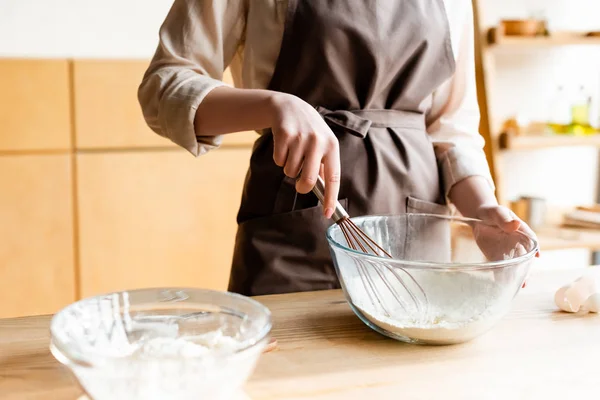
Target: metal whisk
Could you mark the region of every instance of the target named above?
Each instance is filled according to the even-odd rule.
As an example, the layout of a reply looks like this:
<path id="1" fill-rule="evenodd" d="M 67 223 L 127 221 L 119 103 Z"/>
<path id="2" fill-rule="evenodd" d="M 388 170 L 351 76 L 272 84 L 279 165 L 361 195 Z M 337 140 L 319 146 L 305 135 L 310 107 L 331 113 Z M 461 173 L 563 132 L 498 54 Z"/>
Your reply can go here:
<path id="1" fill-rule="evenodd" d="M 390 293 L 392 297 L 408 313 L 408 307 L 404 298 L 398 291 L 399 286 L 389 280 L 396 279 L 407 294 L 414 306 L 423 317 L 427 314 L 428 302 L 426 294 L 423 288 L 409 272 L 402 268 L 395 267 L 384 261 L 367 260 L 355 259 L 360 276 L 370 299 L 373 304 L 379 304 L 388 317 L 393 314 L 381 299 L 388 298 L 383 295 L 378 287 L 384 286 Z M 362 230 L 350 219 L 349 215 L 338 201 L 331 219 L 340 227 L 347 244 L 351 249 L 376 256 L 392 259 L 392 255 Z M 322 204 L 324 201 L 325 183 L 320 176 L 312 190 Z M 406 285 L 405 278 L 412 282 L 418 293 L 416 294 Z M 373 274 L 368 271 L 374 271 L 384 285 L 376 285 Z M 417 296 L 421 296 L 423 300 L 419 300 Z"/>

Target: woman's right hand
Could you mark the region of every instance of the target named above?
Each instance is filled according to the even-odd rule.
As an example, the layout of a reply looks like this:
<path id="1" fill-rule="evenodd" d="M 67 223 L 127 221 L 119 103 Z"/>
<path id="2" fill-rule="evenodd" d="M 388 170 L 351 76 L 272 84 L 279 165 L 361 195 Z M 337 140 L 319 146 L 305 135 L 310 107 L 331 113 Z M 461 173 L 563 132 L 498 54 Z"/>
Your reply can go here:
<path id="1" fill-rule="evenodd" d="M 276 93 L 272 98 L 272 121 L 271 126 L 274 142 L 274 152 L 273 157 L 276 164 L 283 168 L 285 174 L 289 177 L 296 179 L 301 170 L 303 175 L 297 180 L 296 190 L 303 194 L 310 192 L 316 183 L 318 175 L 322 174 L 325 184 L 324 216 L 330 219 L 334 211 L 339 192 L 341 172 L 338 140 L 332 131 L 320 115 L 312 106 L 295 96 L 283 93 Z"/>

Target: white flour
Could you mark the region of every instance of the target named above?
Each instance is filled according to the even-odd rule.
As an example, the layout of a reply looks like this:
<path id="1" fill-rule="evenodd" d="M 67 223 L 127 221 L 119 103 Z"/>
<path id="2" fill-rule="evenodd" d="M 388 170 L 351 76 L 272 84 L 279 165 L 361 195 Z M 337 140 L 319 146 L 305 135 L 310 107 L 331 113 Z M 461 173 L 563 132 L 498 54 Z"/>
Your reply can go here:
<path id="1" fill-rule="evenodd" d="M 206 356 L 213 350 L 218 350 L 231 353 L 240 348 L 240 343 L 233 338 L 221 335 L 218 331 L 198 336 L 184 338 L 162 337 L 153 338 L 140 345 L 133 354 L 142 357 L 173 357 L 190 358 Z"/>
<path id="2" fill-rule="evenodd" d="M 182 337 L 172 336 L 158 336 L 143 338 L 139 342 L 116 347 L 121 351 L 120 357 L 105 366 L 100 366 L 93 368 L 75 368 L 74 371 L 84 388 L 94 399 L 127 400 L 161 400 L 170 399 L 195 400 L 201 398 L 216 400 L 232 399 L 255 366 L 256 356 L 251 353 L 261 352 L 261 348 L 250 349 L 242 353 L 235 352 L 246 344 L 231 337 L 225 336 L 218 330 L 203 335 Z M 112 347 L 103 345 L 94 352 L 101 355 L 104 348 L 111 357 L 118 356 L 114 353 L 114 343 Z"/>
<path id="3" fill-rule="evenodd" d="M 478 273 L 421 271 L 412 274 L 425 290 L 428 300 L 429 308 L 426 316 L 416 310 L 415 303 L 409 297 L 398 280 L 391 276 L 386 279 L 403 299 L 408 312 L 402 306 L 387 287 L 373 274 L 374 282 L 377 282 L 377 291 L 383 306 L 373 302 L 364 280 L 358 275 L 345 280 L 346 288 L 350 295 L 353 303 L 370 322 L 394 334 L 432 344 L 453 344 L 467 341 L 483 333 L 491 328 L 502 313 L 500 307 L 511 300 L 503 297 L 511 296 L 496 282 L 491 274 Z M 416 293 L 414 285 L 410 291 Z M 410 281 L 406 278 L 405 283 L 410 285 Z"/>
<path id="4" fill-rule="evenodd" d="M 496 319 L 483 317 L 473 321 L 465 323 L 448 323 L 440 322 L 417 327 L 397 321 L 381 314 L 374 316 L 364 309 L 359 307 L 367 319 L 376 325 L 388 331 L 408 338 L 415 339 L 431 344 L 455 344 L 467 341 L 483 333 L 491 328 L 494 324 Z"/>

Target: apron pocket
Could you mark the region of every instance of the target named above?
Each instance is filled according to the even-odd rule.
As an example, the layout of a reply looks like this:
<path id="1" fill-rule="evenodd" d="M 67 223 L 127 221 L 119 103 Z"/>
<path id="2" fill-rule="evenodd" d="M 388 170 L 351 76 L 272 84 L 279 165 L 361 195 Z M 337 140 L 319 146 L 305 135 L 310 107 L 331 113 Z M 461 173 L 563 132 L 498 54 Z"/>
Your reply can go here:
<path id="1" fill-rule="evenodd" d="M 407 196 L 407 213 L 421 213 L 441 215 L 450 215 L 450 208 L 446 205 L 428 201 L 424 200 L 418 199 L 412 196 Z"/>
<path id="2" fill-rule="evenodd" d="M 450 262 L 452 258 L 452 223 L 445 219 L 431 218 L 427 218 L 423 219 L 418 216 L 407 216 L 407 229 L 405 249 L 405 257 L 410 260 L 437 262 Z M 421 214 L 450 215 L 450 207 L 437 203 L 419 199 L 409 196 L 407 199 L 407 212 L 413 214 Z"/>
<path id="3" fill-rule="evenodd" d="M 272 223 L 275 225 L 279 225 L 279 220 L 291 222 L 295 220 L 304 219 L 313 220 L 318 219 L 327 224 L 326 226 L 332 225 L 333 221 L 327 220 L 322 216 L 323 212 L 321 202 L 315 206 L 287 211 L 279 211 L 269 215 L 255 217 L 241 222 L 237 225 L 253 226 L 268 225 Z M 347 212 L 348 203 L 348 199 L 339 199 L 338 201 Z"/>
<path id="4" fill-rule="evenodd" d="M 257 295 L 328 289 L 340 287 L 333 267 L 326 237 L 326 230 L 333 222 L 324 218 L 321 204 L 312 207 L 250 219 L 239 224 L 229 290 L 248 295 Z M 346 209 L 347 199 L 339 200 Z"/>

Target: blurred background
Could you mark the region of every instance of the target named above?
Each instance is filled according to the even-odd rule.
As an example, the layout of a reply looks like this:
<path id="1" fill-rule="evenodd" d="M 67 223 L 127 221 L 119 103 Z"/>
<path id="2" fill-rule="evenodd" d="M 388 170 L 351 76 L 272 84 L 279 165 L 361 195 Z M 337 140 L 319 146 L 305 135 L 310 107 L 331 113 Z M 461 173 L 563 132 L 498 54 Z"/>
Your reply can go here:
<path id="1" fill-rule="evenodd" d="M 178 285 L 226 289 L 236 227 L 235 218 L 255 133 L 245 132 L 229 135 L 222 148 L 196 159 L 150 131 L 144 123 L 135 94 L 157 42 L 158 30 L 173 0 L 0 0 L 0 318 L 53 312 L 77 299 L 103 292 L 149 286 Z M 593 0 L 475 0 L 478 93 L 482 114 L 481 134 L 487 139 L 487 152 L 501 200 L 531 224 L 539 234 L 543 253 L 535 268 L 573 268 L 597 262 L 595 250 L 600 249 L 600 210 L 598 206 L 598 161 L 600 109 L 600 2 Z M 232 81 L 226 72 L 223 80 Z"/>

